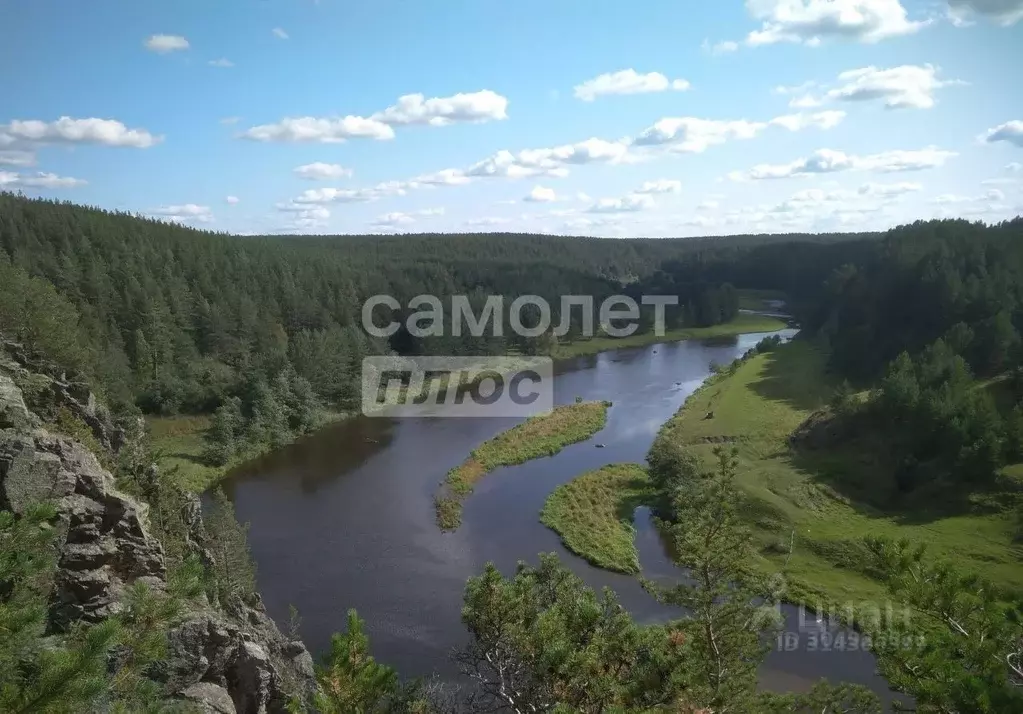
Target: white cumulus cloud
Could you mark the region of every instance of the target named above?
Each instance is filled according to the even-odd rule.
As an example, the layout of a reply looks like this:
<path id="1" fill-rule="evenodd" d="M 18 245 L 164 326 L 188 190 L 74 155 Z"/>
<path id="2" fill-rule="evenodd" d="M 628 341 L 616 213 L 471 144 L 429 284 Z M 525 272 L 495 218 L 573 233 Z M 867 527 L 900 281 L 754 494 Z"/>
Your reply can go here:
<path id="1" fill-rule="evenodd" d="M 556 193 L 553 189 L 536 185 L 522 200 L 529 202 L 537 202 L 541 203 L 558 201 L 558 197 Z"/>
<path id="2" fill-rule="evenodd" d="M 660 72 L 639 73 L 632 68 L 601 74 L 574 87 L 574 96 L 583 101 L 592 102 L 598 97 L 608 95 L 624 95 L 663 92 L 668 90 L 683 91 L 690 89 L 690 83 L 683 79 L 671 80 Z"/>
<path id="3" fill-rule="evenodd" d="M 19 187 L 49 189 L 59 189 L 80 187 L 88 184 L 85 180 L 69 177 L 63 177 L 53 173 L 38 172 L 34 174 L 21 174 L 5 171 L 0 171 L 0 187 Z"/>
<path id="4" fill-rule="evenodd" d="M 910 182 L 900 182 L 888 184 L 881 184 L 869 182 L 859 186 L 858 192 L 860 195 L 880 197 L 881 198 L 892 198 L 922 190 L 921 184 Z"/>
<path id="5" fill-rule="evenodd" d="M 111 119 L 89 118 L 79 119 L 63 116 L 52 122 L 37 120 L 14 120 L 7 124 L 0 124 L 0 145 L 21 143 L 65 143 L 70 144 L 85 143 L 138 148 L 148 148 L 162 140 L 143 129 L 128 129 L 123 123 Z"/>
<path id="6" fill-rule="evenodd" d="M 872 66 L 847 71 L 840 74 L 838 78 L 840 85 L 828 91 L 826 96 L 830 99 L 844 101 L 862 101 L 881 100 L 887 108 L 930 108 L 934 106 L 934 94 L 937 89 L 963 83 L 956 80 L 940 80 L 937 76 L 938 69 L 930 64 L 921 66 L 915 65 L 905 65 L 886 69 L 882 69 Z"/>
<path id="7" fill-rule="evenodd" d="M 219 58 L 217 59 L 211 60 L 207 63 L 211 66 L 222 68 L 230 68 L 235 66 L 234 62 L 226 58 Z"/>
<path id="8" fill-rule="evenodd" d="M 307 189 L 291 202 L 295 205 L 307 204 L 356 203 L 373 201 L 388 196 L 398 196 L 405 195 L 409 186 L 408 182 L 397 181 L 382 182 L 373 187 L 354 189 L 343 189 L 331 187 L 316 189 Z"/>
<path id="9" fill-rule="evenodd" d="M 188 49 L 190 45 L 186 38 L 176 35 L 156 34 L 149 37 L 145 42 L 145 47 L 151 51 L 161 54 Z"/>
<path id="10" fill-rule="evenodd" d="M 672 151 L 698 153 L 702 152 L 711 146 L 735 139 L 751 139 L 758 135 L 767 125 L 763 122 L 712 120 L 689 117 L 669 118 L 661 119 L 640 133 L 633 143 L 638 146 L 654 147 L 663 146 Z"/>
<path id="11" fill-rule="evenodd" d="M 225 199 L 226 203 L 230 205 L 234 205 L 239 203 L 240 199 L 237 197 L 232 195 L 228 195 Z"/>
<path id="12" fill-rule="evenodd" d="M 459 93 L 449 97 L 426 98 L 423 94 L 410 94 L 399 97 L 396 104 L 371 116 L 372 120 L 391 125 L 426 124 L 433 126 L 444 126 L 460 122 L 475 123 L 507 119 L 508 99 L 490 90 L 468 93 Z"/>
<path id="13" fill-rule="evenodd" d="M 289 34 L 283 29 L 279 27 L 272 28 L 272 34 L 279 39 L 285 40 L 289 39 Z"/>
<path id="14" fill-rule="evenodd" d="M 1023 147 L 1023 121 L 1019 120 L 1013 120 L 990 129 L 981 136 L 982 140 L 991 143 L 1003 141 L 1013 144 L 1019 147 Z"/>
<path id="15" fill-rule="evenodd" d="M 390 212 L 377 217 L 371 224 L 380 227 L 395 227 L 415 223 L 419 218 L 441 216 L 445 213 L 445 208 L 432 208 L 409 212 Z"/>
<path id="16" fill-rule="evenodd" d="M 165 206 L 152 210 L 151 214 L 161 218 L 177 222 L 186 223 L 196 222 L 197 223 L 207 223 L 213 220 L 212 212 L 209 206 L 199 205 L 192 203 L 186 204 Z"/>
<path id="17" fill-rule="evenodd" d="M 581 142 L 543 149 L 528 149 L 515 153 L 503 150 L 469 167 L 465 174 L 471 177 L 494 177 L 521 178 L 537 176 L 563 177 L 568 174 L 567 166 L 594 163 L 618 163 L 624 160 L 628 153 L 628 145 L 620 141 L 615 142 L 592 138 Z"/>
<path id="18" fill-rule="evenodd" d="M 751 15 L 762 22 L 761 28 L 750 33 L 745 40 L 747 44 L 754 46 L 788 42 L 818 45 L 824 40 L 837 39 L 871 43 L 895 36 L 912 33 L 924 26 L 926 22 L 910 21 L 906 10 L 898 0 L 747 0 L 746 6 Z"/>
<path id="19" fill-rule="evenodd" d="M 635 212 L 645 210 L 654 207 L 655 203 L 650 195 L 638 194 L 630 194 L 620 198 L 606 198 L 600 199 L 588 208 L 587 211 L 593 213 L 616 213 Z"/>
<path id="20" fill-rule="evenodd" d="M 353 173 L 351 169 L 345 168 L 338 164 L 330 164 L 322 162 L 316 162 L 300 166 L 293 169 L 293 173 L 300 178 L 308 180 L 329 180 L 350 177 Z"/>
<path id="21" fill-rule="evenodd" d="M 257 141 L 340 143 L 352 138 L 369 138 L 379 140 L 385 140 L 394 138 L 394 130 L 388 125 L 373 119 L 349 115 L 341 118 L 287 117 L 277 123 L 255 126 L 242 133 L 241 137 Z"/>
<path id="22" fill-rule="evenodd" d="M 682 186 L 681 181 L 675 180 L 661 179 L 663 180 L 648 181 L 643 183 L 641 187 L 633 192 L 636 194 L 650 194 L 677 193 L 681 192 Z"/>
<path id="23" fill-rule="evenodd" d="M 838 125 L 846 116 L 845 111 L 833 110 L 812 113 L 799 113 L 780 116 L 771 120 L 769 124 L 781 126 L 791 131 L 797 131 L 807 128 L 829 129 Z"/>
<path id="24" fill-rule="evenodd" d="M 839 151 L 824 149 L 819 150 L 809 157 L 799 159 L 786 164 L 760 164 L 745 172 L 734 172 L 728 175 L 734 181 L 774 179 L 854 170 L 871 171 L 886 173 L 919 170 L 941 166 L 950 158 L 956 156 L 955 152 L 945 151 L 932 146 L 921 150 L 897 150 L 862 156 L 852 155 Z"/>

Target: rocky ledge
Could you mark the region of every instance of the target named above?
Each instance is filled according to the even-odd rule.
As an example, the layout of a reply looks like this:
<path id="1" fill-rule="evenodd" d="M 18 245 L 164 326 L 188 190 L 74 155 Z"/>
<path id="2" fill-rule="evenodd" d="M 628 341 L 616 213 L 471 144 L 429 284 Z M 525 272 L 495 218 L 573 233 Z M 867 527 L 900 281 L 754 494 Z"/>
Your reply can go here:
<path id="1" fill-rule="evenodd" d="M 164 548 L 150 530 L 147 505 L 118 490 L 115 479 L 80 441 L 44 429 L 44 417 L 27 406 L 20 384 L 31 383 L 36 406 L 42 394 L 58 406 L 72 410 L 91 430 L 100 445 L 115 452 L 123 444 L 123 433 L 106 418 L 87 389 L 37 369 L 8 343 L 0 346 L 0 507 L 19 513 L 38 500 L 51 500 L 58 509 L 57 540 L 58 569 L 53 581 L 48 626 L 51 632 L 63 632 L 76 621 L 96 622 L 119 612 L 127 588 L 140 580 L 160 589 L 167 587 Z M 266 613 L 258 597 L 248 602 L 238 599 L 222 608 L 199 602 L 169 634 L 169 657 L 163 679 L 168 698 L 190 701 L 198 711 L 222 714 L 272 714 L 285 712 L 290 696 L 313 687 L 313 662 L 303 643 L 286 638 Z M 193 497 L 190 510 L 190 543 L 208 563 L 212 556 L 201 547 L 204 537 L 198 499 Z"/>

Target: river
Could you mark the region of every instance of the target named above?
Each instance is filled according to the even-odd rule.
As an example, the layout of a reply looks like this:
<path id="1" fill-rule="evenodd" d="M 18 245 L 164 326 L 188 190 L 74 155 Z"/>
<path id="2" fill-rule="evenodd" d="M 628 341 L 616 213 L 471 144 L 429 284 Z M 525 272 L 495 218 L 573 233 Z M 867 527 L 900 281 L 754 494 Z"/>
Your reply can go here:
<path id="1" fill-rule="evenodd" d="M 467 637 L 459 618 L 464 581 L 491 560 L 507 575 L 521 559 L 536 563 L 538 552 L 555 552 L 591 587 L 611 587 L 639 622 L 663 620 L 673 611 L 655 602 L 633 577 L 600 571 L 564 550 L 557 535 L 539 523 L 538 515 L 549 492 L 581 473 L 612 462 L 642 462 L 658 429 L 709 374 L 711 363 L 726 364 L 757 343 L 766 334 L 750 334 L 731 338 L 671 343 L 611 351 L 557 363 L 555 383 L 555 402 L 568 404 L 577 398 L 612 400 L 606 428 L 588 441 L 567 447 L 558 455 L 495 471 L 485 476 L 465 503 L 462 525 L 456 533 L 441 533 L 435 523 L 432 498 L 439 482 L 481 442 L 514 425 L 518 420 L 446 418 L 392 419 L 363 417 L 335 424 L 297 443 L 241 467 L 224 485 L 241 522 L 250 522 L 249 541 L 257 565 L 259 588 L 271 616 L 286 624 L 289 605 L 296 606 L 302 618 L 301 636 L 315 654 L 327 650 L 331 633 L 344 627 L 346 609 L 355 607 L 366 623 L 374 655 L 406 676 L 457 673 L 447 654 Z M 825 651 L 819 624 L 786 605 L 784 631 L 791 633 L 788 647 L 773 647 L 761 672 L 761 686 L 778 691 L 803 690 L 822 677 L 867 685 L 888 701 L 891 696 L 868 651 L 847 647 Z M 638 542 L 644 575 L 661 580 L 677 575 L 645 513 L 637 514 Z"/>

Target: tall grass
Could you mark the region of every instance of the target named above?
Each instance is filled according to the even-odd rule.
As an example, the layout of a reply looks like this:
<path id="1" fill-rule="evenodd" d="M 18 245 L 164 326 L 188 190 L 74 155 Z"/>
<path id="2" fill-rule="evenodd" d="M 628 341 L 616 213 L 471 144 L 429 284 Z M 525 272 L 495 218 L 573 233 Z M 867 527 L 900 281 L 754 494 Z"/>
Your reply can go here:
<path id="1" fill-rule="evenodd" d="M 473 485 L 487 473 L 501 466 L 515 465 L 538 458 L 554 455 L 568 445 L 588 439 L 605 426 L 607 411 L 612 403 L 605 401 L 590 401 L 556 407 L 550 413 L 533 417 L 485 442 L 475 449 L 463 463 L 449 472 L 435 498 L 437 523 L 444 530 L 456 530 L 461 522 L 462 500 L 472 491 Z"/>

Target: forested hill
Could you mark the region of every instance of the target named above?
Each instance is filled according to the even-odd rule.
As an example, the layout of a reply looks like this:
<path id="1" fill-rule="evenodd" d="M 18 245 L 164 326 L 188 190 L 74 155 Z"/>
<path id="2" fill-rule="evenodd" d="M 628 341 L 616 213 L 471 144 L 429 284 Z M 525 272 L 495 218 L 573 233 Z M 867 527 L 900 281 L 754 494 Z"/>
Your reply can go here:
<path id="1" fill-rule="evenodd" d="M 982 283 L 995 262 L 1007 270 L 1019 263 L 997 251 L 1012 251 L 1008 237 L 1019 233 L 1019 221 L 992 228 L 960 221 L 920 223 L 881 234 L 779 235 L 684 239 L 606 239 L 503 234 L 375 236 L 240 237 L 197 230 L 126 214 L 2 193 L 0 203 L 0 328 L 92 377 L 113 405 L 135 405 L 150 413 L 210 412 L 238 397 L 249 411 L 260 399 L 287 403 L 293 429 L 312 405 L 350 405 L 362 356 L 392 349 L 451 353 L 542 349 L 515 339 L 411 344 L 406 340 L 384 344 L 367 336 L 359 326 L 361 307 L 367 296 L 390 293 L 404 306 L 412 296 L 468 294 L 479 305 L 488 295 L 540 294 L 557 310 L 562 295 L 581 294 L 600 299 L 624 290 L 675 293 L 694 303 L 723 286 L 784 290 L 804 315 L 822 315 L 839 299 L 834 291 L 824 294 L 827 278 L 844 265 L 862 274 L 938 244 L 955 259 L 987 266 L 972 280 Z M 730 318 L 728 308 L 697 316 L 695 309 L 679 311 L 678 322 L 698 319 L 703 325 Z M 878 311 L 899 295 L 877 292 L 864 301 Z M 885 277 L 896 292 L 907 275 Z M 916 298 L 902 306 L 924 309 Z"/>
<path id="2" fill-rule="evenodd" d="M 48 339 L 62 361 L 90 374 L 107 392 L 107 399 L 157 413 L 210 412 L 234 394 L 249 402 L 258 382 L 278 381 L 291 400 L 341 403 L 351 396 L 352 378 L 363 356 L 389 347 L 367 337 L 357 325 L 363 301 L 373 294 L 392 294 L 404 305 L 415 294 L 544 295 L 557 308 L 562 294 L 605 296 L 654 273 L 664 262 L 686 260 L 699 273 L 706 262 L 730 261 L 753 246 L 792 246 L 794 240 L 823 244 L 847 239 L 852 236 L 747 236 L 693 240 L 614 240 L 502 234 L 430 236 L 235 237 L 66 203 L 28 199 L 8 193 L 0 195 L 0 259 L 7 304 L 0 309 L 8 331 L 20 324 L 19 340 Z M 28 316 L 24 296 L 36 294 L 48 306 Z M 487 351 L 501 351 L 510 345 L 487 344 Z"/>

